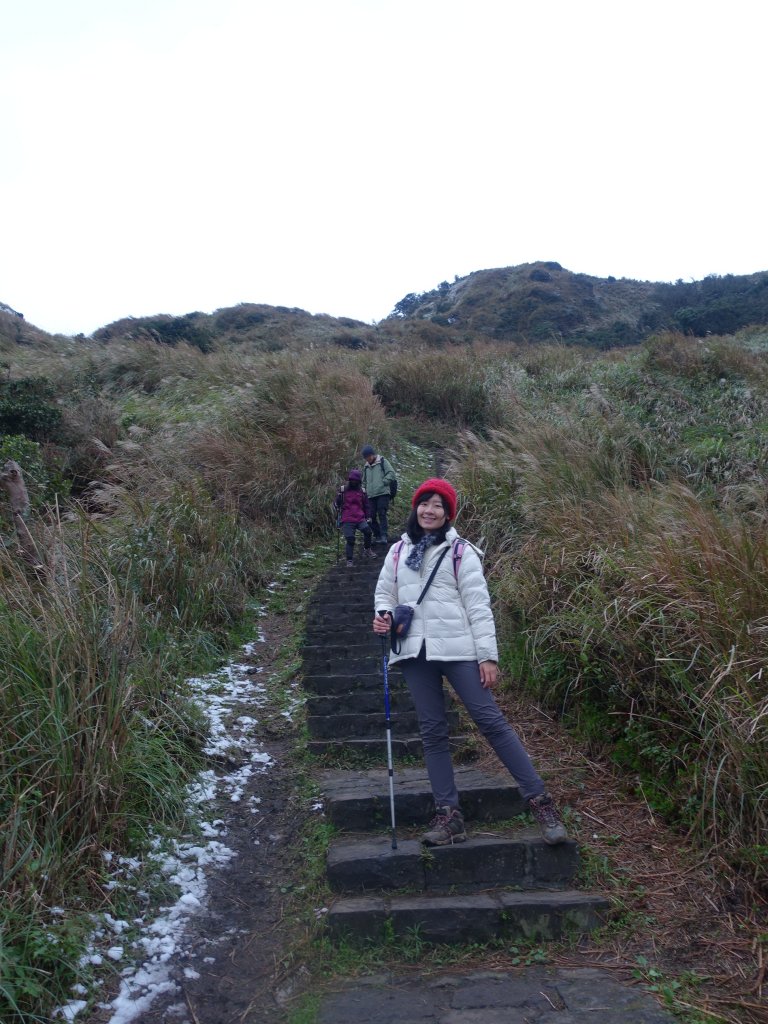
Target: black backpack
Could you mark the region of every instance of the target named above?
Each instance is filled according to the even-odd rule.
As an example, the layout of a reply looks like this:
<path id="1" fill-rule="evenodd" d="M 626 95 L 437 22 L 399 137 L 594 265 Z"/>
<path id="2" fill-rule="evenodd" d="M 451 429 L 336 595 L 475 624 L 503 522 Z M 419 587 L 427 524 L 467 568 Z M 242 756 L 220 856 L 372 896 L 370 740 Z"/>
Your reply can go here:
<path id="1" fill-rule="evenodd" d="M 390 497 L 393 501 L 398 491 L 398 481 L 396 477 L 389 483 L 389 487 Z M 382 458 L 382 462 L 385 462 L 388 467 L 394 471 L 390 463 L 386 460 Z"/>

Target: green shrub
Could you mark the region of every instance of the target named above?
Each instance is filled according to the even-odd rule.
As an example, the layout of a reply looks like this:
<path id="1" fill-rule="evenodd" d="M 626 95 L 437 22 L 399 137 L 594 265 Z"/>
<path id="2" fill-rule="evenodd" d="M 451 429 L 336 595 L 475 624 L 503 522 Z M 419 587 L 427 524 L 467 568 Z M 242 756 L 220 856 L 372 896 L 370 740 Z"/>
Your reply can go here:
<path id="1" fill-rule="evenodd" d="M 56 395 L 53 383 L 44 377 L 35 377 L 17 380 L 0 381 L 0 434 L 20 434 L 39 441 L 52 437 L 58 428 L 61 418 L 61 412 L 56 403 Z"/>
<path id="2" fill-rule="evenodd" d="M 162 344 L 174 346 L 183 343 L 198 349 L 202 352 L 209 352 L 213 346 L 212 334 L 210 328 L 202 325 L 203 315 L 198 313 L 191 313 L 181 317 L 160 316 L 143 320 L 143 329 L 153 338 Z"/>

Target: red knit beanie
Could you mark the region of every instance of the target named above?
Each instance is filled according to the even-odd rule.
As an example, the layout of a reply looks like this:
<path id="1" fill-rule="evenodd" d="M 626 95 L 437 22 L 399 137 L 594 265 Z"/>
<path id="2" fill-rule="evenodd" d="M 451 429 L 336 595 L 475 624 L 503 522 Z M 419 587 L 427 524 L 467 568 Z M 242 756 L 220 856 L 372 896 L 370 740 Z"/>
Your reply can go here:
<path id="1" fill-rule="evenodd" d="M 412 502 L 412 507 L 415 509 L 425 494 L 434 493 L 438 494 L 444 502 L 447 509 L 447 515 L 450 520 L 454 519 L 456 514 L 457 500 L 457 493 L 453 486 L 446 480 L 439 478 L 431 478 L 424 481 L 416 490 L 413 495 Z"/>

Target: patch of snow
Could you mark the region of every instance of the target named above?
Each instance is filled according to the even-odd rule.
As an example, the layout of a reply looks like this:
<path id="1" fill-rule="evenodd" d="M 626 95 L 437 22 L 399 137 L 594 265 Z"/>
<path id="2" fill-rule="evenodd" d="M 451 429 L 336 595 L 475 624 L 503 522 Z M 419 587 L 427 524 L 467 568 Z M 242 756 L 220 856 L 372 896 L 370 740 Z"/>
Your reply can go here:
<path id="1" fill-rule="evenodd" d="M 186 1006 L 182 1003 L 176 1003 L 167 1007 L 166 1012 L 166 1017 L 174 1017 L 183 1018 L 186 1022 L 188 1010 Z"/>
<path id="2" fill-rule="evenodd" d="M 152 1006 L 158 997 L 178 993 L 178 986 L 170 975 L 171 958 L 183 948 L 184 931 L 191 917 L 204 907 L 208 890 L 207 872 L 226 866 L 237 854 L 219 840 L 226 835 L 225 822 L 220 818 L 205 819 L 205 806 L 222 796 L 239 803 L 252 777 L 268 771 L 274 759 L 259 746 L 256 730 L 259 721 L 248 712 L 269 702 L 265 685 L 253 683 L 254 665 L 231 664 L 209 676 L 187 680 L 194 699 L 206 717 L 210 735 L 203 752 L 228 764 L 236 763 L 231 771 L 219 777 L 211 770 L 201 772 L 187 790 L 189 808 L 196 808 L 202 834 L 194 841 L 173 840 L 163 848 L 159 837 L 152 840 L 148 859 L 154 862 L 161 875 L 179 888 L 179 897 L 150 923 L 136 918 L 132 924 L 142 930 L 129 949 L 139 963 L 122 969 L 119 994 L 103 1008 L 111 1010 L 109 1024 L 131 1024 Z M 104 886 L 107 890 L 130 883 L 144 866 L 137 858 L 122 858 L 107 850 L 102 855 L 112 877 Z M 117 962 L 129 953 L 125 946 L 111 945 L 102 954 L 91 948 L 81 960 L 81 966 L 102 964 L 104 955 Z M 122 935 L 132 926 L 105 913 L 99 918 L 103 927 L 94 930 L 93 942 L 108 934 Z M 70 1022 L 87 1006 L 86 1000 L 74 999 L 56 1009 L 54 1016 Z M 181 1002 L 173 1006 L 173 1014 L 185 1018 L 186 1010 Z M 247 802 L 255 815 L 261 798 L 252 796 Z M 188 966 L 183 973 L 190 979 L 200 976 Z M 256 648 L 252 642 L 243 648 L 251 656 Z M 258 643 L 267 639 L 260 633 Z"/>
<path id="3" fill-rule="evenodd" d="M 256 653 L 256 644 L 266 642 L 266 636 L 260 631 L 256 641 L 244 645 L 243 650 L 247 655 L 252 656 Z M 264 671 L 260 667 L 256 672 Z"/>
<path id="4" fill-rule="evenodd" d="M 60 1018 L 66 1021 L 72 1021 L 78 1013 L 82 1011 L 87 1005 L 86 1000 L 71 1000 L 70 1002 L 58 1008 L 54 1011 L 53 1018 Z"/>

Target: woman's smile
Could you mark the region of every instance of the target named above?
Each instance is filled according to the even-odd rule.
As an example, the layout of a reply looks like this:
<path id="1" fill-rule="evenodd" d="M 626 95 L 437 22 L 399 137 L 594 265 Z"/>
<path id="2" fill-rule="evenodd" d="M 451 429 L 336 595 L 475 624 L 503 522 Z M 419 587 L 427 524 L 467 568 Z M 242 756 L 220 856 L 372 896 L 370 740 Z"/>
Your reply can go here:
<path id="1" fill-rule="evenodd" d="M 430 531 L 439 529 L 443 526 L 447 519 L 447 515 L 441 499 L 434 495 L 433 497 L 417 506 L 417 520 L 422 529 Z"/>

